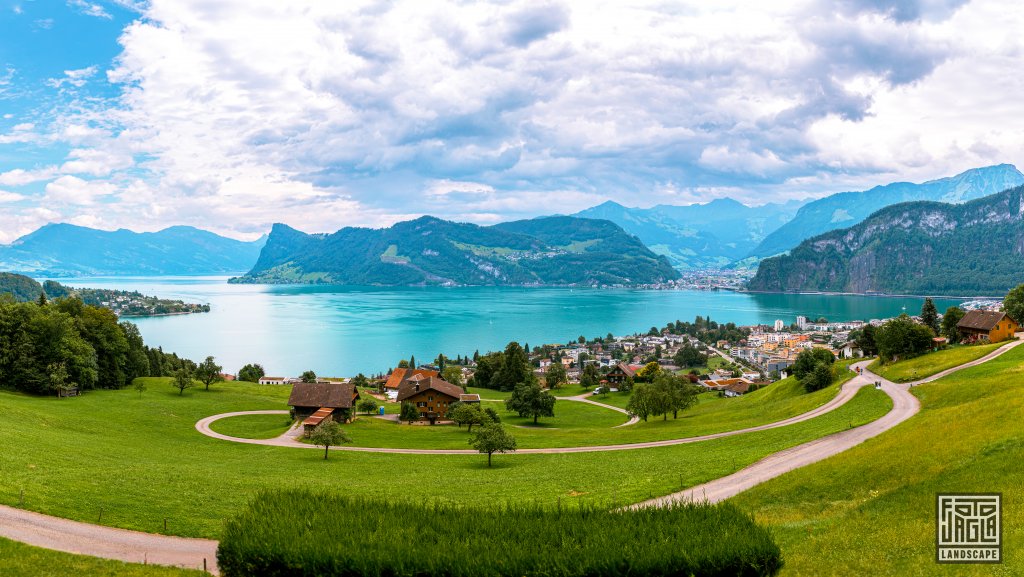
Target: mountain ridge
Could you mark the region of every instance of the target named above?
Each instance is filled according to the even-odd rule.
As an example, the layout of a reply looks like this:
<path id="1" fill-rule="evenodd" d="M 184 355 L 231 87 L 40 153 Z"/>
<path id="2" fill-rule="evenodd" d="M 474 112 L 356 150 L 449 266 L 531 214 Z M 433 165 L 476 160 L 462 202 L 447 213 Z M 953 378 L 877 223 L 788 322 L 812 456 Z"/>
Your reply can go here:
<path id="1" fill-rule="evenodd" d="M 490 226 L 451 222 L 428 215 L 380 229 L 347 227 L 330 234 L 307 234 L 283 224 L 275 224 L 256 264 L 246 275 L 230 280 L 237 283 L 291 283 L 395 286 L 422 285 L 470 286 L 582 286 L 654 284 L 678 278 L 678 274 L 665 259 L 654 254 L 640 241 L 609 221 L 558 216 L 508 222 Z"/>

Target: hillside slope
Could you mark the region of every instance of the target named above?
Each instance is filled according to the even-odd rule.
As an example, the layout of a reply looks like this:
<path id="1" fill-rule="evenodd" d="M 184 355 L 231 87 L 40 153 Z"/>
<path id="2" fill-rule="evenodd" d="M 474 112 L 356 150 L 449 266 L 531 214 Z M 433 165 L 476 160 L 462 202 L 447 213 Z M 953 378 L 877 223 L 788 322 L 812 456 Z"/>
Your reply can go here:
<path id="1" fill-rule="evenodd" d="M 638 240 L 611 222 L 569 217 L 550 217 L 505 223 L 488 227 L 446 221 L 432 217 L 423 217 L 382 229 L 344 228 L 333 234 L 306 234 L 281 224 L 275 225 L 257 263 L 248 274 L 231 282 L 258 283 L 313 283 L 394 286 L 411 285 L 567 285 L 578 286 L 650 284 L 678 278 L 678 274 L 665 259 L 652 253 Z"/>
<path id="2" fill-rule="evenodd" d="M 994 166 L 972 169 L 955 176 L 934 180 L 919 184 L 901 182 L 875 187 L 867 191 L 838 193 L 804 205 L 789 222 L 765 237 L 749 255 L 762 258 L 779 254 L 795 247 L 804 240 L 832 230 L 851 227 L 861 222 L 873 213 L 887 206 L 910 201 L 931 201 L 951 203 L 960 203 L 991 195 L 1010 188 L 1024 184 L 1024 175 L 1009 163 Z"/>
<path id="3" fill-rule="evenodd" d="M 832 292 L 970 295 L 1003 295 L 1024 278 L 1024 188 L 1019 187 L 960 205 L 931 202 L 911 202 L 882 209 L 852 228 L 834 231 L 806 240 L 788 254 L 763 260 L 747 288 L 757 291 L 823 291 Z"/>
<path id="4" fill-rule="evenodd" d="M 49 224 L 7 246 L 0 246 L 0 269 L 41 276 L 126 275 L 170 275 L 221 274 L 248 270 L 257 259 L 264 241 L 243 242 L 191 227 L 178 226 L 151 233 L 139 233 L 128 230 L 104 231 L 67 224 Z"/>

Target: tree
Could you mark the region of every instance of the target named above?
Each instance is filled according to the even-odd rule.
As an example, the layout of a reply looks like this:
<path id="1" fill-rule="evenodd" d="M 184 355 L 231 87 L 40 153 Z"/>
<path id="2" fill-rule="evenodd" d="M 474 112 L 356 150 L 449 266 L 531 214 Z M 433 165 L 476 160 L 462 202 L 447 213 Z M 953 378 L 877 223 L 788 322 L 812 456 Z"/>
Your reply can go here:
<path id="1" fill-rule="evenodd" d="M 454 385 L 461 387 L 465 387 L 462 371 L 459 366 L 451 365 L 446 367 L 445 367 L 441 374 L 442 379 Z"/>
<path id="2" fill-rule="evenodd" d="M 542 389 L 539 383 L 534 380 L 530 382 L 523 382 L 516 386 L 511 396 L 505 403 L 507 410 L 517 413 L 521 417 L 533 417 L 533 422 L 536 426 L 539 416 L 554 417 L 553 409 L 556 399 L 551 393 Z"/>
<path id="3" fill-rule="evenodd" d="M 481 453 L 486 453 L 488 456 L 488 468 L 492 463 L 492 456 L 494 452 L 501 453 L 514 452 L 517 447 L 516 440 L 505 428 L 501 423 L 487 423 L 479 428 L 478 432 L 473 435 L 469 442 L 470 445 Z"/>
<path id="4" fill-rule="evenodd" d="M 187 368 L 181 368 L 176 371 L 172 383 L 173 386 L 179 390 L 179 395 L 182 395 L 184 390 L 195 386 L 192 377 L 191 371 Z"/>
<path id="5" fill-rule="evenodd" d="M 965 314 L 964 310 L 956 306 L 951 306 L 944 313 L 941 326 L 941 334 L 946 337 L 950 343 L 957 343 L 961 340 L 958 328 L 958 324 Z"/>
<path id="6" fill-rule="evenodd" d="M 133 383 L 136 378 L 149 376 L 150 372 L 149 360 L 146 353 L 146 347 L 138 327 L 134 324 L 129 322 L 121 322 L 119 325 L 125 336 L 128 346 L 128 350 L 127 363 L 125 369 L 127 383 Z"/>
<path id="7" fill-rule="evenodd" d="M 378 408 L 378 404 L 376 400 L 368 397 L 359 401 L 357 405 L 358 410 L 364 413 L 368 414 L 372 414 L 376 412 Z"/>
<path id="8" fill-rule="evenodd" d="M 308 370 L 303 372 L 300 376 L 300 381 L 303 383 L 315 383 L 318 377 L 315 372 L 311 370 Z"/>
<path id="9" fill-rule="evenodd" d="M 216 364 L 213 356 L 208 356 L 203 362 L 199 364 L 195 371 L 194 377 L 205 384 L 205 390 L 209 391 L 209 386 L 215 382 L 221 382 L 225 380 L 221 374 L 223 367 Z"/>
<path id="10" fill-rule="evenodd" d="M 316 427 L 310 435 L 310 440 L 314 445 L 324 447 L 325 451 L 324 456 L 324 460 L 328 459 L 329 449 L 333 446 L 339 446 L 353 442 L 349 436 L 337 422 L 333 420 L 324 420 Z"/>
<path id="11" fill-rule="evenodd" d="M 401 407 L 400 418 L 401 421 L 407 421 L 410 426 L 412 422 L 420 418 L 420 414 L 417 408 L 412 402 L 407 401 L 402 403 Z"/>
<path id="12" fill-rule="evenodd" d="M 560 362 L 553 362 L 547 369 L 545 376 L 545 383 L 549 389 L 558 389 L 568 382 L 567 372 L 563 364 Z"/>
<path id="13" fill-rule="evenodd" d="M 703 366 L 707 364 L 707 356 L 699 351 L 691 344 L 688 342 L 673 356 L 673 360 L 677 366 L 684 368 Z"/>
<path id="14" fill-rule="evenodd" d="M 1024 324 L 1024 284 L 1020 284 L 1008 292 L 1003 301 L 1003 310 L 1008 316 L 1018 323 Z"/>
<path id="15" fill-rule="evenodd" d="M 471 434 L 473 424 L 480 425 L 491 421 L 490 417 L 483 412 L 477 404 L 463 403 L 459 403 L 453 408 L 449 407 L 446 416 L 458 424 L 461 429 L 462 424 L 468 425 L 468 430 Z"/>
<path id="16" fill-rule="evenodd" d="M 920 316 L 923 325 L 931 329 L 935 335 L 939 334 L 939 326 L 937 310 L 931 298 L 925 298 L 922 308 Z"/>
<path id="17" fill-rule="evenodd" d="M 656 362 L 649 362 L 636 372 L 635 376 L 635 380 L 639 382 L 653 382 L 662 371 L 659 363 L 655 361 Z"/>
<path id="18" fill-rule="evenodd" d="M 495 352 L 483 356 L 475 355 L 475 361 L 477 364 L 476 370 L 469 384 L 471 386 L 495 389 L 499 388 L 496 377 L 504 361 L 504 353 L 500 352 Z"/>
<path id="19" fill-rule="evenodd" d="M 691 407 L 697 403 L 699 391 L 698 387 L 690 383 L 689 379 L 664 373 L 654 381 L 655 388 L 659 391 L 659 397 L 663 400 L 666 418 L 668 412 L 672 412 L 674 420 L 678 417 L 678 413 Z"/>
<path id="20" fill-rule="evenodd" d="M 141 398 L 143 392 L 147 391 L 147 386 L 143 378 L 136 378 L 133 382 L 133 387 L 138 393 Z"/>
<path id="21" fill-rule="evenodd" d="M 517 342 L 513 341 L 507 345 L 503 354 L 501 366 L 491 380 L 494 387 L 502 391 L 512 391 L 520 384 L 529 381 L 532 376 L 532 368 L 527 354 Z"/>
<path id="22" fill-rule="evenodd" d="M 241 368 L 238 373 L 238 380 L 247 382 L 256 383 L 265 376 L 265 370 L 260 364 L 250 363 Z"/>
<path id="23" fill-rule="evenodd" d="M 403 359 L 401 360 L 400 360 L 397 366 L 397 368 L 409 368 L 409 361 L 404 359 Z"/>
<path id="24" fill-rule="evenodd" d="M 591 390 L 600 384 L 600 374 L 596 364 L 591 363 L 584 366 L 580 379 L 580 384 L 587 390 Z"/>
<path id="25" fill-rule="evenodd" d="M 65 363 L 61 362 L 59 363 L 52 363 L 47 367 L 49 375 L 49 381 L 50 389 L 58 392 L 58 396 L 62 396 L 75 385 L 68 382 L 69 374 Z"/>
<path id="26" fill-rule="evenodd" d="M 633 390 L 626 407 L 627 412 L 631 415 L 640 418 L 646 422 L 651 414 L 657 414 L 658 403 L 657 396 L 657 392 L 652 384 L 648 383 L 638 383 Z"/>
<path id="27" fill-rule="evenodd" d="M 412 369 L 416 369 L 417 367 L 414 354 L 410 357 L 409 364 L 409 368 Z"/>
<path id="28" fill-rule="evenodd" d="M 370 381 L 363 373 L 359 373 L 353 378 L 351 382 L 354 387 L 359 388 L 365 388 L 370 385 Z"/>
<path id="29" fill-rule="evenodd" d="M 485 415 L 489 418 L 490 422 L 497 423 L 501 423 L 501 418 L 497 411 L 493 407 L 487 406 L 484 410 Z"/>
<path id="30" fill-rule="evenodd" d="M 823 363 L 830 365 L 835 362 L 835 357 L 829 350 L 821 348 L 812 348 L 800 352 L 795 360 L 791 371 L 796 377 L 799 382 L 813 372 L 818 363 Z"/>
<path id="31" fill-rule="evenodd" d="M 806 392 L 811 392 L 825 388 L 831 385 L 833 378 L 832 365 L 823 361 L 819 361 L 810 373 L 798 381 L 804 386 Z"/>
<path id="32" fill-rule="evenodd" d="M 908 315 L 904 314 L 885 323 L 875 331 L 875 339 L 878 347 L 880 360 L 884 363 L 903 358 L 907 358 L 922 354 L 931 349 L 933 334 L 929 328 L 915 322 Z"/>
<path id="33" fill-rule="evenodd" d="M 875 341 L 875 334 L 876 330 L 874 325 L 867 324 L 857 333 L 854 339 L 857 345 L 861 350 L 865 357 L 872 357 L 878 354 L 877 345 Z"/>
<path id="34" fill-rule="evenodd" d="M 48 300 L 45 291 L 41 291 L 38 298 L 37 302 L 38 306 L 43 307 L 47 306 L 48 304 Z"/>

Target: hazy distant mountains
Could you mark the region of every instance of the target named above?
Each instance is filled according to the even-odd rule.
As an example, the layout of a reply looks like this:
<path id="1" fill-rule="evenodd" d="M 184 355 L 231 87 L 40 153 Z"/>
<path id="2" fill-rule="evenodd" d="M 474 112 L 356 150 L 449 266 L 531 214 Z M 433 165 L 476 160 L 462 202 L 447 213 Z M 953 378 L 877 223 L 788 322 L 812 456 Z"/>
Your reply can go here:
<path id="1" fill-rule="evenodd" d="M 249 269 L 258 258 L 265 240 L 243 242 L 191 227 L 177 226 L 153 233 L 137 233 L 129 230 L 103 231 L 66 224 L 51 224 L 0 248 L 0 269 L 36 276 L 133 275 L 181 275 L 238 273 Z"/>
<path id="2" fill-rule="evenodd" d="M 660 205 L 645 209 L 627 207 L 610 201 L 575 214 L 574 216 L 610 220 L 640 239 L 655 253 L 666 256 L 673 265 L 682 269 L 705 268 L 721 268 L 746 257 L 767 235 L 793 218 L 802 204 L 801 200 L 751 207 L 729 198 L 722 198 L 707 203 L 682 206 Z"/>
<path id="3" fill-rule="evenodd" d="M 580 286 L 657 283 L 678 278 L 679 274 L 665 258 L 654 254 L 640 241 L 610 221 L 563 217 L 549 217 L 504 223 L 486 227 L 423 217 L 382 229 L 344 228 L 332 234 L 306 234 L 282 224 L 275 224 L 256 266 L 246 275 L 231 282 L 260 283 L 313 283 L 392 286 L 421 285 L 517 286 L 528 285 L 563 285 Z"/>
<path id="4" fill-rule="evenodd" d="M 994 166 L 972 169 L 955 176 L 934 180 L 919 184 L 899 182 L 877 187 L 861 192 L 847 192 L 834 194 L 804 205 L 790 221 L 772 232 L 751 252 L 751 256 L 763 258 L 781 253 L 796 247 L 801 241 L 829 231 L 854 226 L 879 209 L 899 203 L 920 200 L 953 203 L 959 203 L 991 195 L 1024 183 L 1024 175 L 1009 163 Z"/>
<path id="5" fill-rule="evenodd" d="M 1019 187 L 962 204 L 930 202 L 911 202 L 883 208 L 852 228 L 833 231 L 806 240 L 788 254 L 763 260 L 748 287 L 752 290 L 776 292 L 780 291 L 877 292 L 892 294 L 1002 295 L 1024 280 L 1024 187 Z"/>

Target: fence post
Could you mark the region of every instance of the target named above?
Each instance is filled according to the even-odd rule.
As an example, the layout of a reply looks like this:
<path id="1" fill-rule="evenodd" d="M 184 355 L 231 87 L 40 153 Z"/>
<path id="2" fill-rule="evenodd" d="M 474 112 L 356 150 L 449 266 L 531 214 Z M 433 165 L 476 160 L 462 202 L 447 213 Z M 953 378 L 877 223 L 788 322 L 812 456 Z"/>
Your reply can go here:
<path id="1" fill-rule="evenodd" d="M 104 507 L 100 507 L 99 512 L 98 523 L 102 522 L 103 508 Z"/>
<path id="2" fill-rule="evenodd" d="M 19 504 L 19 508 L 24 506 L 24 489 L 22 488 L 20 492 Z"/>

